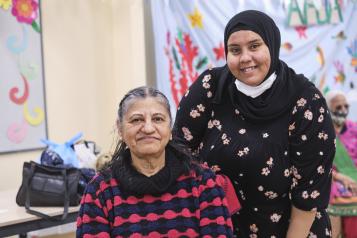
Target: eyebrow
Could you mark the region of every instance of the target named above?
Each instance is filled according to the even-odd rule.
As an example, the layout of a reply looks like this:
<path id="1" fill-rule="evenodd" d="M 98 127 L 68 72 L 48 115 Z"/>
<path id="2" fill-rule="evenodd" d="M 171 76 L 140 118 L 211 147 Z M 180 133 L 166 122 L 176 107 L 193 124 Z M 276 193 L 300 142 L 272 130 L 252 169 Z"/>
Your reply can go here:
<path id="1" fill-rule="evenodd" d="M 248 44 L 259 43 L 263 42 L 262 41 L 261 39 L 255 39 L 250 41 L 249 40 Z M 238 44 L 229 44 L 228 47 L 241 46 Z"/>

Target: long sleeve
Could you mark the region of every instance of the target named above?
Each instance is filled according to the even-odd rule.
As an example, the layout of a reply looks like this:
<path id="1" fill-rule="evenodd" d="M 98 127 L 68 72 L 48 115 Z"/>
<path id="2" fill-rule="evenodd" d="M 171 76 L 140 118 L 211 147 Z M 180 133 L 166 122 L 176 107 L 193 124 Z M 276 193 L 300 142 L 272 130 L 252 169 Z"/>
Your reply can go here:
<path id="1" fill-rule="evenodd" d="M 200 197 L 199 195 L 200 219 L 200 237 L 233 237 L 232 229 L 232 223 L 228 209 L 224 191 L 213 172 L 208 170 L 205 170 L 202 176 L 202 180 L 199 189 Z"/>
<path id="2" fill-rule="evenodd" d="M 335 152 L 335 134 L 331 118 L 325 101 L 320 92 L 314 86 L 303 94 L 298 100 L 292 112 L 291 120 L 289 125 L 290 153 L 292 168 L 293 181 L 291 191 L 291 198 L 294 206 L 302 210 L 324 209 L 328 206 L 331 183 L 331 175 L 332 163 Z"/>
<path id="3" fill-rule="evenodd" d="M 110 227 L 108 217 L 108 210 L 106 209 L 105 202 L 101 195 L 99 179 L 100 176 L 96 176 L 87 186 L 82 198 L 79 213 L 77 220 L 77 226 L 76 237 L 92 238 L 96 237 L 103 238 L 110 238 Z"/>
<path id="4" fill-rule="evenodd" d="M 205 131 L 207 128 L 207 124 L 209 120 L 211 111 L 210 106 L 210 101 L 213 95 L 213 91 L 214 85 L 212 75 L 210 69 L 201 74 L 195 82 L 191 85 L 189 89 L 183 97 L 180 102 L 177 112 L 173 132 L 175 139 L 179 139 L 180 142 L 187 145 L 193 152 L 198 148 L 203 136 Z"/>

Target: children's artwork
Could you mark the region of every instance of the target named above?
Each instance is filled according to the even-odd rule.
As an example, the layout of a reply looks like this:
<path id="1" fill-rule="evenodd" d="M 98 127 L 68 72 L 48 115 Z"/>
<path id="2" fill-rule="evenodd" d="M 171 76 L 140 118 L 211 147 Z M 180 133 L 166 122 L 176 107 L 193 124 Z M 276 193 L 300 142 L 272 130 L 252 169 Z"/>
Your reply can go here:
<path id="1" fill-rule="evenodd" d="M 1 113 L 0 126 L 0 153 L 12 152 L 37 149 L 45 147 L 39 140 L 47 137 L 45 105 L 44 78 L 42 56 L 41 21 L 40 16 L 40 5 L 38 0 L 0 0 L 0 108 Z"/>
<path id="2" fill-rule="evenodd" d="M 230 18 L 241 11 L 251 9 L 263 11 L 273 18 L 280 30 L 281 38 L 280 58 L 284 61 L 298 73 L 302 73 L 313 82 L 324 93 L 332 89 L 339 89 L 346 92 L 351 104 L 350 118 L 357 121 L 357 90 L 354 86 L 357 78 L 357 0 L 273 0 L 269 1 L 253 0 L 207 0 L 203 1 L 181 0 L 150 0 L 154 33 L 156 76 L 157 87 L 167 95 L 172 105 L 177 106 L 181 98 L 187 91 L 198 75 L 208 68 L 224 66 L 226 62 L 223 38 L 225 26 Z M 172 114 L 175 115 L 176 108 L 172 106 Z"/>

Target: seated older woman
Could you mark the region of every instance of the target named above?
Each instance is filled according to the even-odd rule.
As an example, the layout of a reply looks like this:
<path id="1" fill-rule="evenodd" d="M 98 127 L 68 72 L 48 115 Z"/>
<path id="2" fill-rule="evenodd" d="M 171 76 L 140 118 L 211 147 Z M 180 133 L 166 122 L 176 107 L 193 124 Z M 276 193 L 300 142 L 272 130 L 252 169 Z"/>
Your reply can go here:
<path id="1" fill-rule="evenodd" d="M 232 225 L 224 191 L 213 172 L 194 163 L 189 154 L 171 140 L 171 123 L 170 108 L 167 98 L 160 92 L 154 89 L 146 87 L 141 87 L 132 90 L 123 98 L 119 105 L 118 116 L 118 128 L 122 141 L 118 145 L 108 168 L 102 170 L 91 182 L 87 187 L 82 200 L 77 223 L 77 237 L 219 237 L 232 237 Z"/>

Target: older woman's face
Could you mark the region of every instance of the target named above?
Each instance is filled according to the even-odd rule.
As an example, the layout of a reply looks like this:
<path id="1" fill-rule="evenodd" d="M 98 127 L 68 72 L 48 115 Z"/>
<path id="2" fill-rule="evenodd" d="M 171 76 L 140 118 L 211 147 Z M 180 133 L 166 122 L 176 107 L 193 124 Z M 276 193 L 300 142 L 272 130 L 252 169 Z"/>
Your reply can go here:
<path id="1" fill-rule="evenodd" d="M 165 148 L 171 136 L 170 119 L 169 113 L 166 108 L 161 102 L 154 98 L 148 97 L 150 98 L 141 99 L 137 100 L 130 104 L 128 109 L 124 116 L 122 124 L 119 128 L 121 133 L 122 138 L 129 148 L 132 156 L 141 159 L 150 158 L 152 157 L 157 158 L 164 155 Z"/>
<path id="2" fill-rule="evenodd" d="M 246 30 L 241 30 L 231 34 L 228 39 L 227 46 L 228 51 L 227 56 L 227 64 L 232 74 L 240 81 L 248 85 L 253 86 L 257 86 L 263 81 L 267 74 L 269 70 L 271 63 L 271 59 L 269 49 L 260 36 L 256 33 L 252 31 Z"/>

